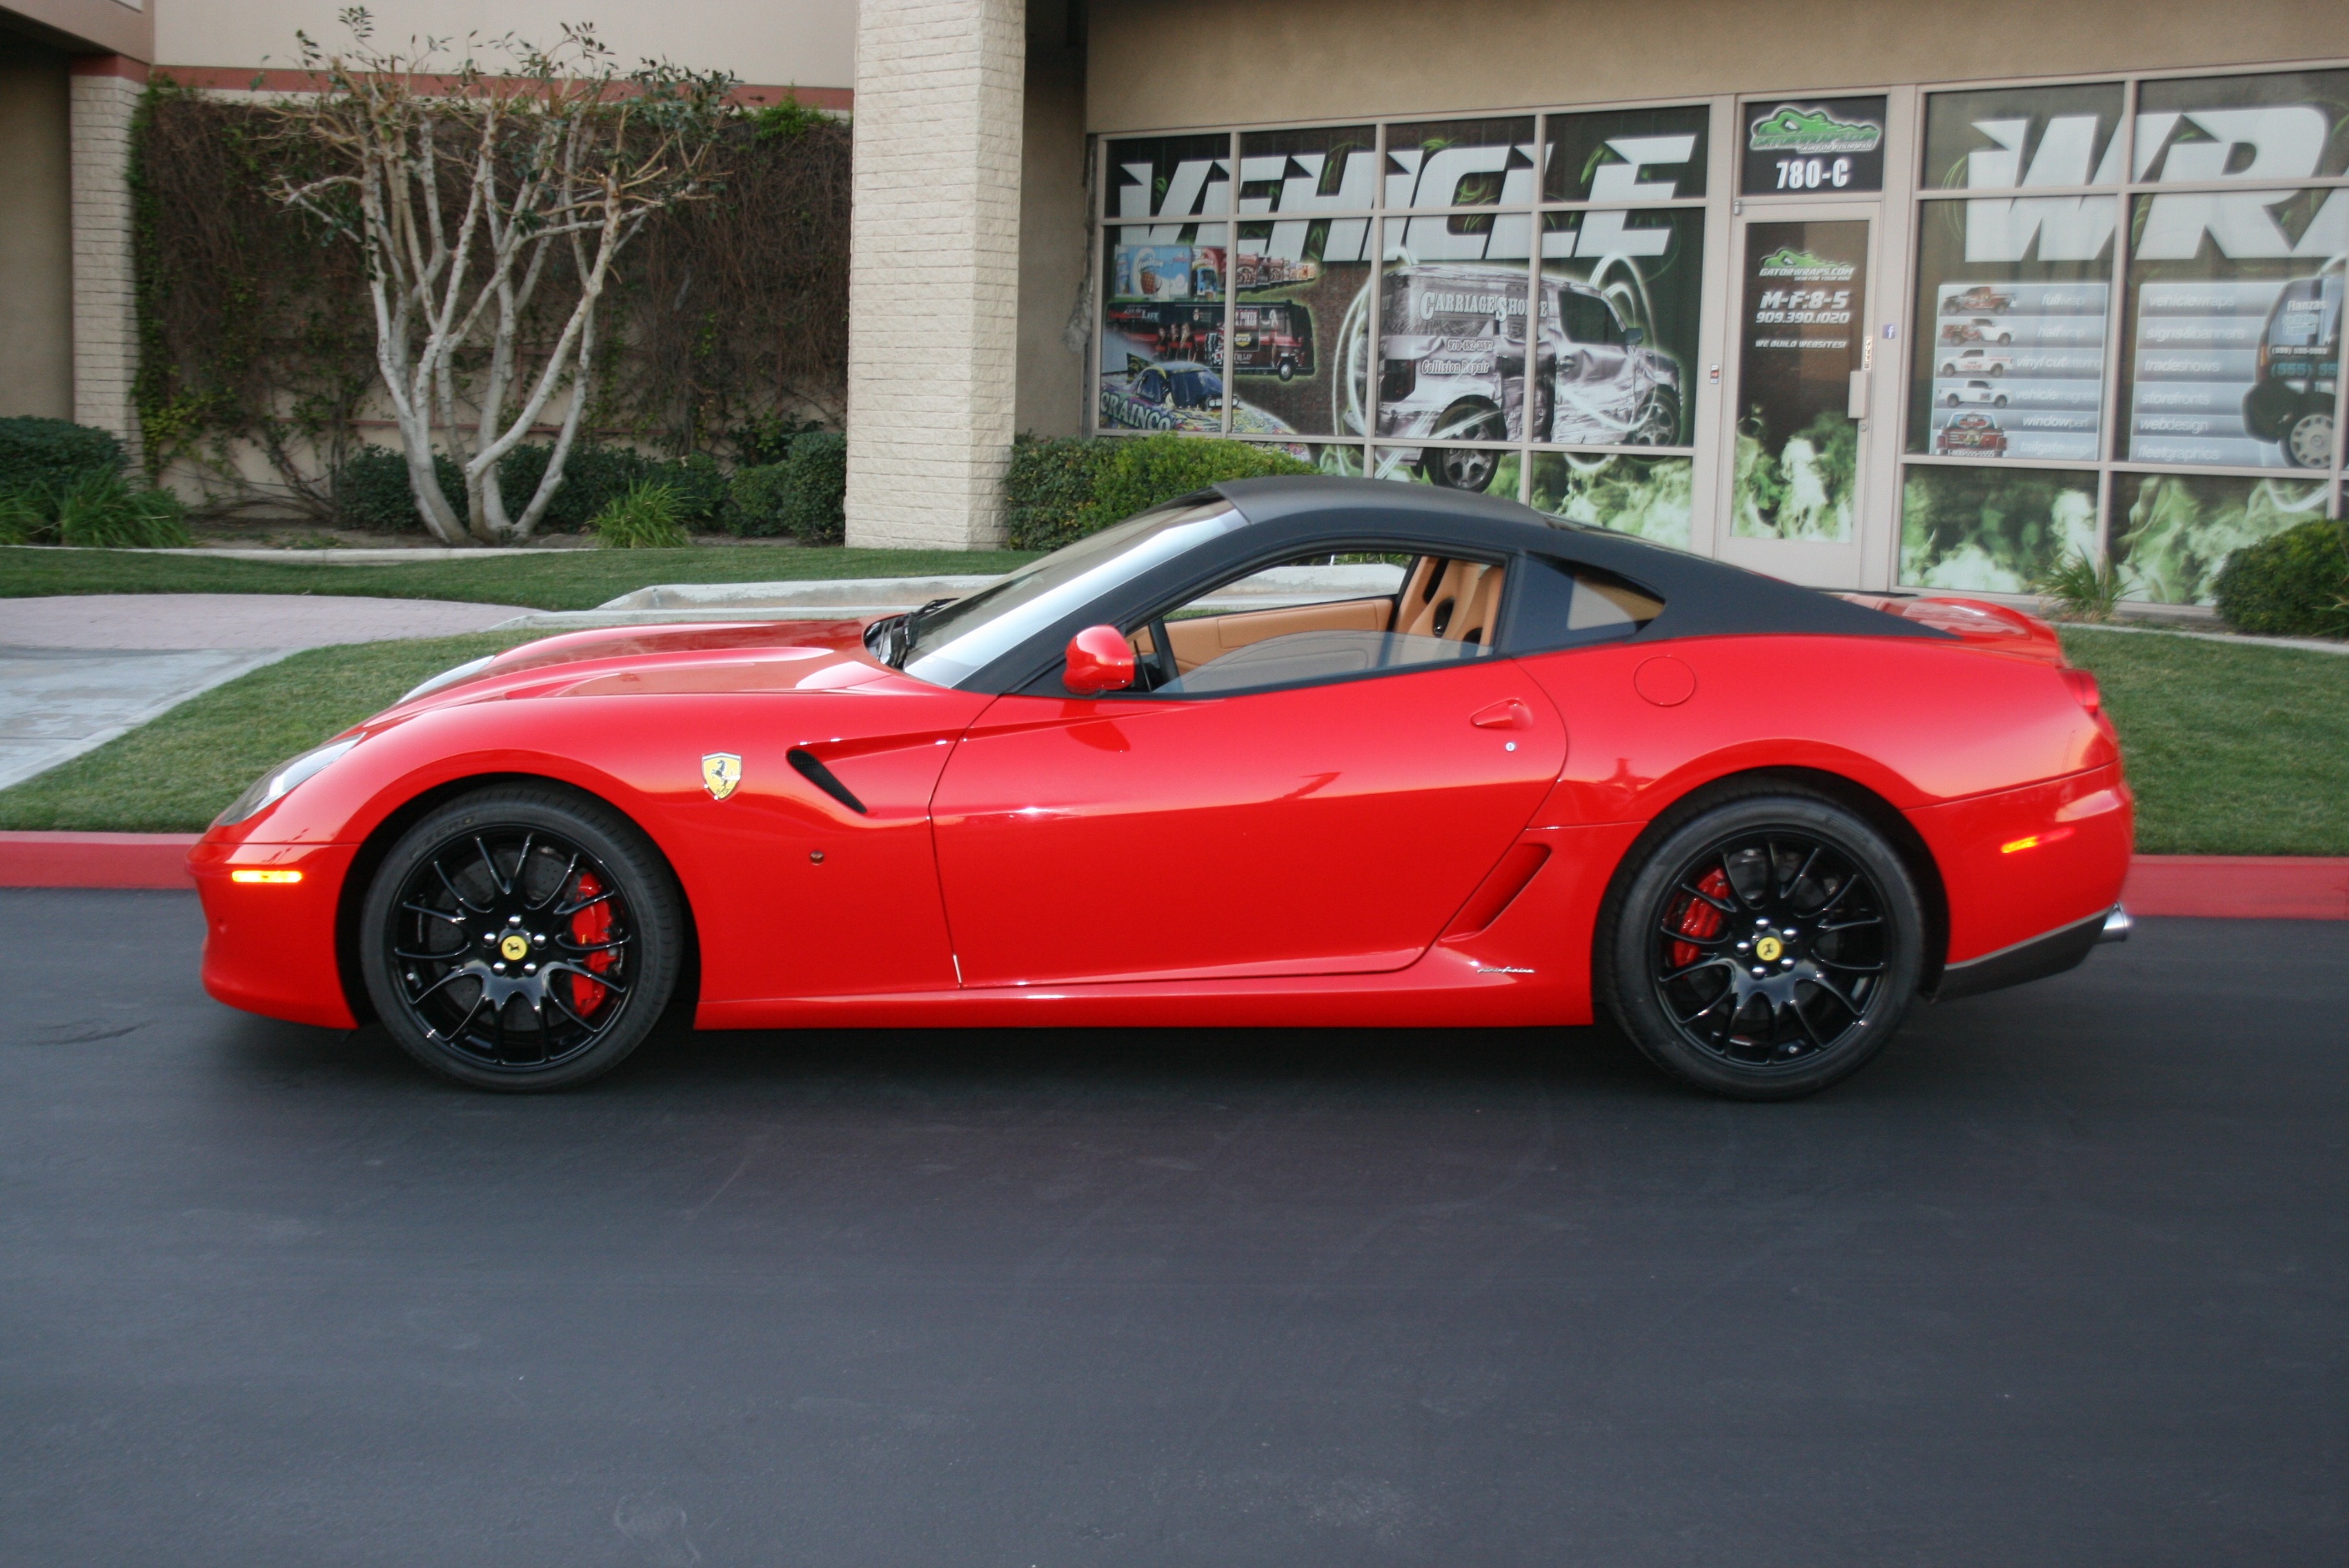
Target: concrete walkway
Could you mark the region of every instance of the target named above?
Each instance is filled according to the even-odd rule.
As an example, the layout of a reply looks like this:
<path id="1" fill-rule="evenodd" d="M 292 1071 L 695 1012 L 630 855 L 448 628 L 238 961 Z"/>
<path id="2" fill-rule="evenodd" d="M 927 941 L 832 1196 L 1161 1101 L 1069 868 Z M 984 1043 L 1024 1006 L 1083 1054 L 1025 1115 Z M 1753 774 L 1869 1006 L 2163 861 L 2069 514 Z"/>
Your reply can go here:
<path id="1" fill-rule="evenodd" d="M 22 781 L 95 748 L 216 686 L 304 648 L 374 641 L 450 635 L 487 629 L 525 613 L 518 606 L 357 597 L 264 594 L 129 594 L 0 599 L 0 789 Z"/>

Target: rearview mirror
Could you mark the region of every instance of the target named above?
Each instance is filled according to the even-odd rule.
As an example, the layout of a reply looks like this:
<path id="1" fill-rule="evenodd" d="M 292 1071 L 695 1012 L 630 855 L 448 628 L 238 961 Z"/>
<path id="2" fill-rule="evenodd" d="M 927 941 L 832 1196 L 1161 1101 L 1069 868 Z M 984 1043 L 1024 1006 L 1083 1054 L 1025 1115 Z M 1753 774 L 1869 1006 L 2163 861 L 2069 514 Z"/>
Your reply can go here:
<path id="1" fill-rule="evenodd" d="M 1067 645 L 1064 686 L 1073 694 L 1087 697 L 1132 686 L 1135 675 L 1135 655 L 1126 637 L 1112 625 L 1099 624 L 1077 632 Z"/>

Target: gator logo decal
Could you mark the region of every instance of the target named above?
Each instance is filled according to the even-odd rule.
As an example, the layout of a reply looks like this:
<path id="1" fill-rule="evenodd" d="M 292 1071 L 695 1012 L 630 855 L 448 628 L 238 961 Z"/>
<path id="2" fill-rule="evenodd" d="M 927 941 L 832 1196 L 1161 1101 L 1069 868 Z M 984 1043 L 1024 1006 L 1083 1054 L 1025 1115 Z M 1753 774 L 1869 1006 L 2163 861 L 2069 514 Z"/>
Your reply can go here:
<path id="1" fill-rule="evenodd" d="M 1856 263 L 1826 259 L 1807 251 L 1783 247 L 1761 260 L 1757 273 L 1764 277 L 1786 277 L 1807 281 L 1847 282 L 1856 273 Z"/>
<path id="2" fill-rule="evenodd" d="M 1843 122 L 1821 108 L 1784 104 L 1752 125 L 1749 139 L 1750 150 L 1810 153 L 1850 153 L 1873 151 L 1883 137 L 1883 128 L 1867 122 Z"/>

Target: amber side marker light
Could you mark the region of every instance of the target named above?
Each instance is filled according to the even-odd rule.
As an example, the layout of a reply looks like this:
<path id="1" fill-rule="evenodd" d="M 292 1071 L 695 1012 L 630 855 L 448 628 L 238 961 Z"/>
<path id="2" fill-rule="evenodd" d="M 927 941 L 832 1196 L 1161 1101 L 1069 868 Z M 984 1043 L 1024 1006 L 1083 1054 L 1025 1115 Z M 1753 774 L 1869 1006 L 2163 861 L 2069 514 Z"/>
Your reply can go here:
<path id="1" fill-rule="evenodd" d="M 236 883 L 281 884 L 299 883 L 303 879 L 303 873 L 297 870 L 241 869 L 231 872 L 231 881 Z"/>
<path id="2" fill-rule="evenodd" d="M 2067 826 L 2024 837 L 2001 845 L 2001 853 L 2013 853 L 2055 842 L 2072 835 L 2073 830 Z"/>

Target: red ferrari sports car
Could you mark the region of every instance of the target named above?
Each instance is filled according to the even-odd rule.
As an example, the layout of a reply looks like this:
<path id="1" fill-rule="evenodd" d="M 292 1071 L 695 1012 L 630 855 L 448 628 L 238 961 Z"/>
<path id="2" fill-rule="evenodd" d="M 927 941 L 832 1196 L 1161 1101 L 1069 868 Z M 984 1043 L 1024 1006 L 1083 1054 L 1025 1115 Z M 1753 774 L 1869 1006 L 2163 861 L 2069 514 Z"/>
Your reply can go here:
<path id="1" fill-rule="evenodd" d="M 1362 480 L 1280 479 L 1228 483 L 1133 516 L 962 598 L 875 621 L 630 628 L 554 636 L 455 670 L 254 784 L 190 855 L 209 920 L 203 980 L 222 1002 L 284 1019 L 347 1028 L 371 1014 L 426 1067 L 484 1089 L 554 1089 L 608 1070 L 676 1004 L 703 1027 L 948 1025 L 1576 1026 L 1604 1011 L 1660 1066 L 1711 1091 L 1759 1099 L 1815 1091 L 1868 1061 L 1918 997 L 1950 998 L 2064 971 L 2128 926 L 2116 903 L 2131 847 L 2132 803 L 2093 677 L 2068 667 L 2048 626 L 2014 610 L 1961 600 L 1830 595 L 1467 493 Z"/>

